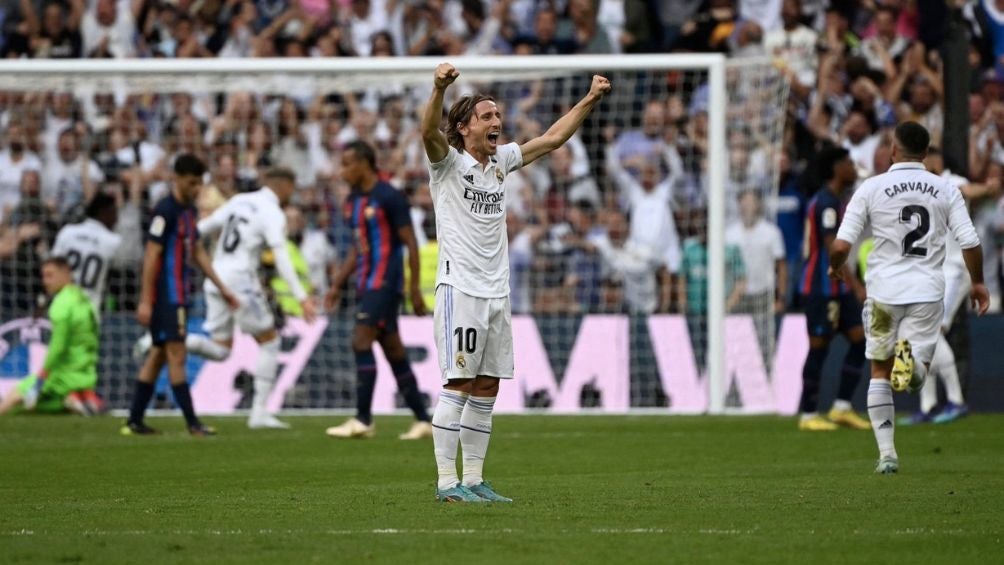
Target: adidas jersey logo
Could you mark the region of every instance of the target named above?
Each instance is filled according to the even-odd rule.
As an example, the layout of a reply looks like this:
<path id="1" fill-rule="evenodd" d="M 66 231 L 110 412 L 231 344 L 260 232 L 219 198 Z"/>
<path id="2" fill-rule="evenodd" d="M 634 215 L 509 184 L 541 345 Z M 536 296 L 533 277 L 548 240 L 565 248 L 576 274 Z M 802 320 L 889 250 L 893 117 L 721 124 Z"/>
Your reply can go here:
<path id="1" fill-rule="evenodd" d="M 892 421 L 887 419 L 877 428 L 880 429 L 886 429 L 894 427 Z"/>
<path id="2" fill-rule="evenodd" d="M 462 177 L 464 181 L 469 182 L 472 186 L 474 183 L 474 177 L 471 173 L 471 175 L 465 175 Z"/>

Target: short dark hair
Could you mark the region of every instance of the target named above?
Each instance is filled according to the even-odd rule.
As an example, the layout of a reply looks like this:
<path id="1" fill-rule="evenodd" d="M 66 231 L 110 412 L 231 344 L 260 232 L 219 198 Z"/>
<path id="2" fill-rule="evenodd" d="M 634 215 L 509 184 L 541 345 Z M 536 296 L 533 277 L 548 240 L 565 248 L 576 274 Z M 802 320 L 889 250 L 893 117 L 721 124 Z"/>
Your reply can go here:
<path id="1" fill-rule="evenodd" d="M 296 174 L 291 168 L 283 166 L 276 166 L 268 169 L 264 175 L 264 179 L 270 179 L 283 180 L 291 182 L 296 182 Z"/>
<path id="2" fill-rule="evenodd" d="M 477 104 L 483 101 L 490 101 L 495 102 L 494 98 L 488 95 L 479 93 L 461 97 L 459 100 L 452 105 L 448 113 L 448 122 L 446 128 L 446 133 L 448 144 L 459 150 L 464 150 L 464 145 L 463 138 L 459 131 L 459 125 L 467 124 L 474 113 Z"/>
<path id="3" fill-rule="evenodd" d="M 831 180 L 834 176 L 834 171 L 837 163 L 849 157 L 849 151 L 845 148 L 840 146 L 830 145 L 820 151 L 817 158 L 817 162 L 820 179 L 824 181 Z"/>
<path id="4" fill-rule="evenodd" d="M 173 169 L 176 175 L 201 176 L 206 172 L 206 165 L 202 160 L 193 154 L 186 153 L 178 156 L 175 161 Z"/>
<path id="5" fill-rule="evenodd" d="M 92 218 L 96 218 L 107 209 L 114 209 L 117 205 L 115 199 L 109 194 L 102 192 L 98 192 L 88 204 L 86 210 L 87 217 Z"/>
<path id="6" fill-rule="evenodd" d="M 41 266 L 44 267 L 48 265 L 52 265 L 66 270 L 70 270 L 70 266 L 68 261 L 65 257 L 61 256 L 50 256 L 42 262 Z"/>
<path id="7" fill-rule="evenodd" d="M 369 144 L 361 140 L 356 140 L 347 144 L 344 150 L 347 151 L 351 150 L 355 153 L 357 157 L 365 161 L 373 171 L 376 171 L 376 154 L 374 148 Z"/>
<path id="8" fill-rule="evenodd" d="M 894 135 L 897 142 L 907 156 L 916 157 L 923 157 L 928 149 L 930 144 L 930 135 L 926 128 L 917 122 L 911 121 L 907 121 L 898 125 L 895 130 Z"/>

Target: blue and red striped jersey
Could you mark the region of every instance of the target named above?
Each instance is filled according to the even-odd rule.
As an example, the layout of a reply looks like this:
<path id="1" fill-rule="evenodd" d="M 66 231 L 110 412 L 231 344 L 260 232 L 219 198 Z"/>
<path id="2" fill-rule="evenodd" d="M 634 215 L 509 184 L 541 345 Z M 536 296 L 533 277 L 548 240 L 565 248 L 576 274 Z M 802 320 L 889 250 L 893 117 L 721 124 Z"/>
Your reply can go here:
<path id="1" fill-rule="evenodd" d="M 851 292 L 846 282 L 833 280 L 828 276 L 829 260 L 826 237 L 836 235 L 844 214 L 846 203 L 827 187 L 823 187 L 808 203 L 806 215 L 804 265 L 799 288 L 801 294 L 805 296 L 840 296 Z"/>
<path id="2" fill-rule="evenodd" d="M 190 263 L 198 238 L 196 210 L 194 206 L 184 206 L 174 198 L 172 193 L 157 203 L 153 211 L 153 217 L 147 235 L 147 240 L 158 243 L 163 247 L 158 268 L 155 302 L 165 302 L 172 305 L 187 305 L 192 287 L 192 275 Z"/>
<path id="3" fill-rule="evenodd" d="M 398 233 L 399 228 L 410 225 L 409 205 L 404 195 L 388 183 L 380 181 L 368 192 L 354 190 L 345 202 L 343 213 L 353 232 L 357 255 L 357 286 L 360 291 L 389 289 L 403 292 L 403 268 L 404 244 Z"/>

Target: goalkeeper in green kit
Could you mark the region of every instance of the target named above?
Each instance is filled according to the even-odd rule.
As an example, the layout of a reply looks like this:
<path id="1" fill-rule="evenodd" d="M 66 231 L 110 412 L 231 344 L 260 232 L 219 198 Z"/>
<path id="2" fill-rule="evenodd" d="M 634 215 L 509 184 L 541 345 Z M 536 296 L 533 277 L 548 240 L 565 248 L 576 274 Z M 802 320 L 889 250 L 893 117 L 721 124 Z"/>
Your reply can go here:
<path id="1" fill-rule="evenodd" d="M 94 391 L 97 382 L 98 324 L 92 303 L 80 288 L 73 283 L 71 270 L 65 258 L 51 257 L 42 264 L 42 278 L 46 293 L 52 298 L 48 311 L 51 328 L 51 336 L 43 367 L 38 373 L 25 377 L 0 404 L 0 415 L 22 404 L 26 409 L 53 414 L 67 410 L 86 415 L 92 415 L 102 410 L 102 402 Z"/>

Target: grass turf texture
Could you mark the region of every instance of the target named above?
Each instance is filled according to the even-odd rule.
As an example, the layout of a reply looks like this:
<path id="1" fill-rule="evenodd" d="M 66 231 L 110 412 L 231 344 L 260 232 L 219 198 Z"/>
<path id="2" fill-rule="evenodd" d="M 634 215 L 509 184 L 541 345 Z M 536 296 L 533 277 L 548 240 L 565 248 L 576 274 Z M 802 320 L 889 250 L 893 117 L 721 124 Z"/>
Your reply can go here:
<path id="1" fill-rule="evenodd" d="M 118 419 L 27 416 L 0 419 L 0 562 L 170 563 L 175 562 L 305 563 L 310 562 L 464 563 L 757 562 L 866 562 L 955 563 L 996 562 L 1004 552 L 1001 540 L 1004 505 L 1004 416 L 977 415 L 952 425 L 897 429 L 901 471 L 896 477 L 873 475 L 876 452 L 872 432 L 799 433 L 794 419 L 722 417 L 497 417 L 486 471 L 498 491 L 517 500 L 514 505 L 447 505 L 433 502 L 435 469 L 430 442 L 401 442 L 395 438 L 410 422 L 405 418 L 377 418 L 377 440 L 329 440 L 322 431 L 339 418 L 290 418 L 292 431 L 248 431 L 241 419 L 208 419 L 222 434 L 214 438 L 189 438 L 179 417 L 149 420 L 167 433 L 159 437 L 120 437 Z"/>

